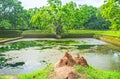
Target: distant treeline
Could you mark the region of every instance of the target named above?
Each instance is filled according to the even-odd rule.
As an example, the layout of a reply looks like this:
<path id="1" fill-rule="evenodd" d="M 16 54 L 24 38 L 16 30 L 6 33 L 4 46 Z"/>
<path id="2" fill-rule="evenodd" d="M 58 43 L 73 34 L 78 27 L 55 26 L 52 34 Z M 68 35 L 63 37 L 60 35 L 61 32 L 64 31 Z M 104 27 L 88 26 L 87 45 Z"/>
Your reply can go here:
<path id="1" fill-rule="evenodd" d="M 92 7 L 94 6 L 82 5 L 78 5 L 72 1 L 63 5 L 62 4 L 61 0 L 48 0 L 48 4 L 49 5 L 38 8 L 34 8 L 27 10 L 25 10 L 22 6 L 20 1 L 16 0 L 0 0 L 0 9 L 1 7 L 0 14 L 0 29 L 32 29 L 49 30 L 53 30 L 57 33 L 55 34 L 60 34 L 66 30 L 71 29 L 110 29 L 119 30 L 120 28 L 120 1 L 116 0 L 105 0 L 105 2 L 100 8 Z"/>

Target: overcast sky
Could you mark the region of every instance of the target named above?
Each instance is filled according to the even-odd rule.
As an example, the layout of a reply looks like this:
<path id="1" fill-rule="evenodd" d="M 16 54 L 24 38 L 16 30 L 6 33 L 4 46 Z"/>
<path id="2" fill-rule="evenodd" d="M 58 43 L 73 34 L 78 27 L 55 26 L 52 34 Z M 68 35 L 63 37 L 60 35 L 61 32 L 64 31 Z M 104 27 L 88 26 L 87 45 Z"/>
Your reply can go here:
<path id="1" fill-rule="evenodd" d="M 22 2 L 22 6 L 26 9 L 37 7 L 37 8 L 47 5 L 47 0 L 18 0 Z M 83 4 L 92 5 L 96 7 L 99 7 L 103 4 L 104 0 L 62 0 L 63 5 L 64 4 L 68 2 L 73 1 L 77 3 L 78 4 Z"/>

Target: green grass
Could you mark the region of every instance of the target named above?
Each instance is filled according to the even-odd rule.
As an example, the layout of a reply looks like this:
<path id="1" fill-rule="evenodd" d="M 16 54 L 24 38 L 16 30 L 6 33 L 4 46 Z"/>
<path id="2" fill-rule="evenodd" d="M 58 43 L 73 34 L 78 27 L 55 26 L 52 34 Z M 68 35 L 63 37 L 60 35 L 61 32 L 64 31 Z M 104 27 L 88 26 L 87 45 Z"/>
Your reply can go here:
<path id="1" fill-rule="evenodd" d="M 13 77 L 11 76 L 0 76 L 0 79 L 11 79 Z"/>
<path id="2" fill-rule="evenodd" d="M 19 77 L 18 75 L 19 79 L 48 79 L 48 78 L 51 74 L 53 70 L 52 65 L 48 65 L 48 66 L 42 69 L 32 73 L 28 74 L 19 75 Z"/>
<path id="3" fill-rule="evenodd" d="M 115 31 L 103 30 L 69 30 L 69 31 L 65 33 L 67 34 L 99 34 L 104 35 L 115 36 L 120 37 L 120 31 Z"/>
<path id="4" fill-rule="evenodd" d="M 120 72 L 104 71 L 105 70 L 96 69 L 90 66 L 91 67 L 84 68 L 86 67 L 77 66 L 75 67 L 77 71 L 83 74 L 86 74 L 84 75 L 88 78 L 86 79 L 120 79 Z"/>
<path id="5" fill-rule="evenodd" d="M 77 72 L 78 71 L 80 73 L 85 75 L 87 79 L 120 79 L 120 72 L 105 71 L 98 69 L 96 69 L 92 67 L 91 66 L 86 68 L 81 66 L 75 66 Z M 19 79 L 48 79 L 48 78 L 52 72 L 52 65 L 48 66 L 38 71 L 34 72 L 30 74 L 23 75 L 19 75 Z"/>

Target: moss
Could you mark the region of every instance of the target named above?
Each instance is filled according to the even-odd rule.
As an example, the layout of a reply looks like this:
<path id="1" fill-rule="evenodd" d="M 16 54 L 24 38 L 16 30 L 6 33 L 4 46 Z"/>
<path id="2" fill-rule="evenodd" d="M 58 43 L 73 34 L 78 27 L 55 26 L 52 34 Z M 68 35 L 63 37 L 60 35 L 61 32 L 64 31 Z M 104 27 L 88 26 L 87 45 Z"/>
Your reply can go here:
<path id="1" fill-rule="evenodd" d="M 50 49 L 56 46 L 57 45 L 61 45 L 65 46 L 63 45 L 77 44 L 78 42 L 77 41 L 69 40 L 53 40 L 55 41 L 49 40 L 46 40 L 42 41 L 28 41 L 16 42 L 4 45 L 3 47 L 0 47 L 0 53 L 3 52 L 9 51 L 12 50 L 19 50 L 23 48 L 34 47 L 35 46 L 39 46 L 41 50 L 44 49 Z"/>
<path id="2" fill-rule="evenodd" d="M 72 40 L 57 40 L 51 41 L 47 40 L 49 41 L 45 41 L 45 43 L 53 45 L 58 44 L 62 45 L 61 44 L 63 45 L 64 43 L 65 45 L 70 44 L 77 44 L 79 42 Z"/>
<path id="3" fill-rule="evenodd" d="M 40 50 L 48 49 L 52 49 L 54 47 L 50 46 L 42 46 L 41 45 Z"/>
<path id="4" fill-rule="evenodd" d="M 19 50 L 23 48 L 32 47 L 37 45 L 38 44 L 34 41 L 27 41 L 23 42 L 16 42 L 9 44 L 6 45 L 2 47 L 0 47 L 0 53 L 3 52 L 9 51 L 12 50 Z"/>
<path id="5" fill-rule="evenodd" d="M 78 50 L 79 48 L 80 50 L 84 49 L 88 49 L 96 45 L 76 45 Z"/>
<path id="6" fill-rule="evenodd" d="M 59 50 L 65 49 L 64 50 L 70 49 L 67 47 L 59 47 Z"/>

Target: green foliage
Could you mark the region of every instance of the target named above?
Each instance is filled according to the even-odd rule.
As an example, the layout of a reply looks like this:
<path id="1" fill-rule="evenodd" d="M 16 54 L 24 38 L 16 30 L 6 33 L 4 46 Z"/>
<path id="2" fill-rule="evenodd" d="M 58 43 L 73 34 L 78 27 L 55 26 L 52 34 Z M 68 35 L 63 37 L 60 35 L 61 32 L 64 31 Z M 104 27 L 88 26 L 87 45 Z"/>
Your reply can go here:
<path id="1" fill-rule="evenodd" d="M 84 68 L 86 67 L 77 66 L 75 67 L 77 71 L 83 74 L 86 74 L 84 75 L 88 78 L 86 79 L 120 79 L 120 72 L 104 71 L 99 69 L 96 69 L 90 66 L 91 67 Z"/>
<path id="2" fill-rule="evenodd" d="M 120 17 L 119 19 L 120 15 L 120 1 L 118 0 L 106 0 L 105 4 L 101 7 L 102 13 L 103 16 L 109 20 L 112 24 L 111 29 L 116 30 L 120 30 Z"/>
<path id="3" fill-rule="evenodd" d="M 34 8 L 27 10 L 23 9 L 22 5 L 21 7 L 21 2 L 17 0 L 1 0 L 0 3 L 1 6 L 0 7 L 1 8 L 0 13 L 0 28 L 9 29 L 35 29 L 46 30 L 50 30 L 54 31 L 57 35 L 62 35 L 66 30 L 73 29 L 108 29 L 110 25 L 110 23 L 111 21 L 112 23 L 112 27 L 111 28 L 119 29 L 119 20 L 118 16 L 120 15 L 115 15 L 116 18 L 114 18 L 115 21 L 113 22 L 110 18 L 110 22 L 103 18 L 101 15 L 101 11 L 99 11 L 99 9 L 92 6 L 82 5 L 77 5 L 76 3 L 72 2 L 67 3 L 64 5 L 63 6 L 61 0 L 48 0 L 48 6 L 44 6 L 40 8 Z M 114 14 L 115 11 L 120 10 L 115 6 L 111 8 L 115 8 L 116 9 L 114 12 L 114 9 L 111 9 L 112 14 Z M 116 14 L 119 14 L 119 12 L 116 12 Z M 104 10 L 103 13 L 105 13 Z M 120 3 L 116 4 L 117 5 Z"/>
<path id="4" fill-rule="evenodd" d="M 98 12 L 97 9 L 97 8 L 90 6 L 85 5 L 81 5 L 78 7 L 77 8 L 77 4 L 73 2 L 66 3 L 65 5 L 60 5 L 62 4 L 60 0 L 48 0 L 49 6 L 43 7 L 40 8 L 38 13 L 37 13 L 32 17 L 31 21 L 30 21 L 33 26 L 37 26 L 39 29 L 43 30 L 48 29 L 52 30 L 58 35 L 62 35 L 66 30 L 71 29 L 86 29 L 84 28 L 91 29 L 108 29 L 108 28 L 110 25 L 110 23 L 106 21 L 102 17 L 99 10 Z M 96 15 L 97 13 L 98 15 L 98 16 Z"/>
<path id="5" fill-rule="evenodd" d="M 86 7 L 86 12 L 90 14 L 88 14 L 89 16 L 89 17 L 88 21 L 84 23 L 85 28 L 88 29 L 100 29 L 98 30 L 103 29 L 109 29 L 110 24 L 111 25 L 109 21 L 105 21 L 107 20 L 103 18 L 101 14 L 100 10 L 92 6 L 86 6 L 85 9 Z"/>
<path id="6" fill-rule="evenodd" d="M 32 25 L 34 26 L 38 26 L 39 29 L 43 30 L 48 29 L 52 30 L 56 31 L 56 32 L 58 35 L 61 31 L 62 27 L 61 23 L 62 25 L 62 21 L 61 17 L 63 17 L 62 14 L 63 14 L 60 10 L 60 6 L 58 6 L 59 2 L 58 4 L 55 0 L 55 2 L 53 1 L 49 1 L 50 5 L 49 7 L 42 7 L 38 13 L 32 17 L 31 22 Z M 52 29 L 51 28 L 52 26 Z"/>
<path id="7" fill-rule="evenodd" d="M 3 28 L 8 29 L 12 28 L 12 26 L 8 20 L 2 20 L 4 21 L 0 21 L 0 28 L 2 29 Z"/>
<path id="8" fill-rule="evenodd" d="M 6 21 L 7 20 L 6 24 L 5 22 L 5 27 L 3 28 L 7 29 L 5 28 L 9 29 L 21 29 L 21 28 L 24 29 L 27 27 L 28 27 L 28 16 L 26 10 L 25 11 L 21 5 L 21 4 L 22 3 L 17 0 L 8 0 L 10 1 L 6 0 L 0 0 L 0 6 L 1 4 L 0 9 L 1 7 L 0 12 L 0 22 L 5 20 Z M 9 26 L 9 28 L 8 28 L 8 24 Z M 8 23 L 9 21 L 9 24 Z"/>

